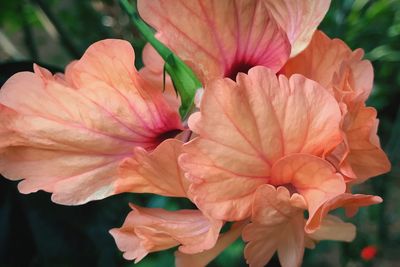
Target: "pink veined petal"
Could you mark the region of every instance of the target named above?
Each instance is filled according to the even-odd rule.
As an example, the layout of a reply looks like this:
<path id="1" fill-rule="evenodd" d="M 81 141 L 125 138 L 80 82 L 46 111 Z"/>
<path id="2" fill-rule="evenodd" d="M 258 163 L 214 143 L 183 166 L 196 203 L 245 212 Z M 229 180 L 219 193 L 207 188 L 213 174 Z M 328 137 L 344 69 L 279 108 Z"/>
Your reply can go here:
<path id="1" fill-rule="evenodd" d="M 295 56 L 306 48 L 312 38 L 313 34 L 329 9 L 331 0 L 321 0 L 317 1 L 311 0 L 298 0 L 294 1 L 290 0 L 283 0 L 279 1 L 271 0 L 263 0 L 272 15 L 281 27 L 285 30 L 290 42 L 292 46 L 291 57 Z"/>
<path id="2" fill-rule="evenodd" d="M 124 158 L 133 156 L 133 147 L 139 146 L 145 149 L 153 149 L 172 131 L 182 128 L 178 114 L 168 107 L 160 92 L 144 83 L 138 75 L 133 65 L 135 53 L 128 42 L 117 40 L 105 40 L 93 44 L 81 59 L 72 63 L 68 68 L 65 76 L 59 75 L 52 76 L 48 71 L 35 65 L 35 72 L 20 72 L 11 77 L 2 88 L 0 94 L 0 108 L 1 134 L 9 141 L 0 143 L 0 172 L 6 177 L 13 180 L 25 179 L 19 185 L 20 192 L 27 193 L 43 190 L 53 193 L 52 199 L 57 203 L 75 205 L 102 198 L 114 194 L 113 182 L 118 178 L 117 167 Z"/>
<path id="3" fill-rule="evenodd" d="M 120 167 L 119 172 L 120 179 L 116 181 L 115 189 L 117 193 L 124 192 L 133 192 L 152 193 L 166 196 L 187 197 L 187 191 L 189 186 L 189 182 L 184 176 L 177 162 L 177 158 L 181 153 L 183 143 L 175 139 L 167 139 L 151 152 L 148 152 L 141 147 L 136 148 L 134 156 L 124 160 Z"/>
<path id="4" fill-rule="evenodd" d="M 277 251 L 280 262 L 283 267 L 301 266 L 304 250 L 304 227 L 303 208 L 305 208 L 305 202 L 303 198 L 296 193 L 291 196 L 288 190 L 283 187 L 276 188 L 270 185 L 264 185 L 259 187 L 254 195 L 252 222 L 244 228 L 242 236 L 244 241 L 248 242 L 245 248 L 244 253 L 246 260 L 249 265 L 254 267 L 263 266 L 268 263 L 272 256 Z M 293 204 L 299 205 L 303 207 L 292 206 Z"/>
<path id="5" fill-rule="evenodd" d="M 207 218 L 198 210 L 190 210 L 168 211 L 162 209 L 152 208 L 143 208 L 130 204 L 133 210 L 128 215 L 122 227 L 109 230 L 116 242 L 119 249 L 124 252 L 125 259 L 135 260 L 135 264 L 149 253 L 166 249 L 179 245 L 179 251 L 190 254 L 199 253 L 204 250 L 211 249 L 217 241 L 219 232 L 222 226 L 222 222 Z"/>
<path id="6" fill-rule="evenodd" d="M 180 164 L 193 183 L 190 189 L 194 196 L 195 201 L 203 211 L 223 220 L 241 220 L 250 216 L 252 195 L 258 186 L 268 182 L 272 165 L 283 156 L 294 153 L 306 153 L 322 156 L 338 144 L 342 138 L 339 129 L 341 114 L 336 100 L 316 83 L 296 74 L 289 80 L 282 76 L 278 79 L 272 71 L 262 67 L 256 67 L 250 70 L 249 75 L 239 74 L 237 84 L 229 79 L 217 80 L 207 86 L 201 102 L 200 112 L 192 115 L 189 120 L 189 127 L 200 136 L 184 146 L 184 153 L 180 158 Z"/>
<path id="7" fill-rule="evenodd" d="M 335 168 L 328 162 L 320 158 L 311 155 L 303 154 L 293 154 L 283 158 L 274 164 L 272 170 L 270 184 L 279 185 L 292 184 L 295 188 L 305 199 L 307 203 L 309 214 L 307 225 L 309 225 L 318 209 L 325 203 L 344 193 L 346 189 L 346 185 L 342 176 L 336 172 Z M 317 229 L 320 225 L 315 225 L 313 230 Z M 306 232 L 310 232 L 310 228 L 306 228 Z"/>
<path id="8" fill-rule="evenodd" d="M 199 0 L 195 1 L 175 0 L 171 1 L 161 0 L 149 1 L 138 0 L 138 6 L 139 12 L 146 22 L 155 28 L 161 40 L 191 66 L 201 78 L 204 84 L 217 77 L 228 77 L 235 79 L 237 72 L 247 72 L 252 66 L 263 65 L 277 72 L 287 60 L 290 53 L 290 44 L 285 32 L 278 26 L 267 10 L 262 0 L 221 0 L 217 1 L 209 0 Z"/>
<path id="9" fill-rule="evenodd" d="M 208 250 L 195 254 L 186 254 L 179 251 L 175 252 L 175 267 L 184 267 L 188 266 L 195 267 L 204 267 L 214 259 L 221 253 L 240 236 L 244 226 L 248 223 L 246 222 L 238 222 L 233 224 L 230 230 L 220 235 L 214 247 Z"/>
<path id="10" fill-rule="evenodd" d="M 320 31 L 316 31 L 310 43 L 306 49 L 295 57 L 289 60 L 280 72 L 289 77 L 294 74 L 300 74 L 319 83 L 333 94 L 339 102 L 343 102 L 351 106 L 355 103 L 364 102 L 368 97 L 371 91 L 373 83 L 373 69 L 371 63 L 367 60 L 362 60 L 363 55 L 363 51 L 360 49 L 353 51 L 340 39 L 331 39 Z"/>
<path id="11" fill-rule="evenodd" d="M 332 215 L 328 215 L 322 220 L 320 228 L 311 234 L 307 234 L 307 239 L 308 237 L 313 244 L 322 240 L 332 240 L 339 241 L 352 242 L 356 235 L 356 228 L 353 224 L 344 222 L 338 217 Z"/>
<path id="12" fill-rule="evenodd" d="M 348 216 L 352 216 L 356 214 L 359 207 L 367 206 L 375 204 L 378 204 L 382 202 L 382 198 L 377 196 L 369 195 L 357 194 L 345 193 L 340 195 L 328 201 L 318 208 L 313 217 L 310 217 L 306 225 L 306 232 L 310 233 L 316 229 L 321 223 L 326 216 L 330 211 L 341 207 L 346 208 L 346 213 Z"/>
<path id="13" fill-rule="evenodd" d="M 354 183 L 360 183 L 371 177 L 379 175 L 387 172 L 390 170 L 391 166 L 390 162 L 385 153 L 380 146 L 379 138 L 377 135 L 378 120 L 376 118 L 377 113 L 375 109 L 371 107 L 366 107 L 362 104 L 357 107 L 352 107 L 344 118 L 343 129 L 346 135 L 349 151 L 345 161 L 351 168 L 357 178 L 351 182 Z"/>

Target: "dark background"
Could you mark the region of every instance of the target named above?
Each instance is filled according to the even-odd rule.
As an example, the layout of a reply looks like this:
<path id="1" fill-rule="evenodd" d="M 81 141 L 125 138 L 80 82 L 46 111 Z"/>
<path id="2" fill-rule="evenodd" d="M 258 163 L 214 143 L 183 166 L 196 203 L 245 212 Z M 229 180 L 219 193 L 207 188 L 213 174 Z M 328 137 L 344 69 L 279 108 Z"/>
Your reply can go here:
<path id="1" fill-rule="evenodd" d="M 380 195 L 385 201 L 379 205 L 361 209 L 357 216 L 349 220 L 358 226 L 356 241 L 349 244 L 325 241 L 320 243 L 315 250 L 307 250 L 303 266 L 348 267 L 374 266 L 387 267 L 400 266 L 400 170 L 399 166 L 400 152 L 400 0 L 333 0 L 330 11 L 320 27 L 331 37 L 343 39 L 352 49 L 363 48 L 375 67 L 375 88 L 367 104 L 377 108 L 380 120 L 379 132 L 382 146 L 388 154 L 393 164 L 392 172 L 371 180 L 359 187 L 359 192 Z M 44 192 L 28 195 L 18 194 L 16 182 L 0 179 L 0 267 L 39 266 L 133 266 L 133 262 L 124 261 L 107 230 L 120 226 L 129 211 L 127 203 L 131 201 L 140 205 L 175 208 L 180 206 L 179 201 L 151 195 L 124 194 L 78 207 L 69 207 L 53 204 L 50 200 L 50 195 Z M 115 1 L 7 0 L 0 0 L 0 85 L 15 72 L 32 69 L 32 62 L 37 62 L 55 72 L 61 71 L 70 60 L 80 57 L 86 48 L 95 41 L 106 38 L 121 38 L 132 41 L 139 56 L 144 42 L 131 26 Z M 242 254 L 243 243 L 239 240 L 213 262 L 211 266 L 245 266 Z M 173 266 L 173 249 L 165 252 L 151 254 L 136 266 Z M 378 254 L 372 261 L 364 261 L 360 256 L 361 249 L 369 245 L 377 246 Z M 137 55 L 137 66 L 141 67 L 141 58 Z M 279 266 L 275 258 L 269 266 Z"/>

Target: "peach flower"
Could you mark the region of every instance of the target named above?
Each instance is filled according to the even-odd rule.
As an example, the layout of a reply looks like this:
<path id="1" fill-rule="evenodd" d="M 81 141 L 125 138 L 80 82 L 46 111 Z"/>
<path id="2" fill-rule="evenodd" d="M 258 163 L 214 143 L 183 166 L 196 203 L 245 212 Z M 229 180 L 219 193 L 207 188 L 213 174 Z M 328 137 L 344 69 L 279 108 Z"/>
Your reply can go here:
<path id="1" fill-rule="evenodd" d="M 131 205 L 133 211 L 129 213 L 122 227 L 118 229 L 112 229 L 110 232 L 114 237 L 119 249 L 123 251 L 125 259 L 139 261 L 149 253 L 181 245 L 178 251 L 188 254 L 198 253 L 212 248 L 217 241 L 220 230 L 223 224 L 221 220 L 217 220 L 203 215 L 200 210 L 189 210 L 169 211 L 161 209 L 142 208 Z M 149 152 L 139 147 L 135 149 L 135 157 L 127 158 L 121 165 L 119 174 L 120 178 L 116 183 L 116 190 L 123 192 L 135 192 L 152 193 L 165 196 L 191 198 L 187 191 L 190 183 L 184 177 L 183 173 L 178 164 L 177 160 L 182 150 L 183 142 L 175 139 L 169 139 L 161 143 L 154 151 Z"/>
<path id="2" fill-rule="evenodd" d="M 177 111 L 170 107 L 159 89 L 154 88 L 144 81 L 134 67 L 134 51 L 128 42 L 120 40 L 104 40 L 91 45 L 81 59 L 72 63 L 67 67 L 65 75 L 59 74 L 53 76 L 46 70 L 35 65 L 35 73 L 27 72 L 17 73 L 8 80 L 2 88 L 0 94 L 0 136 L 4 136 L 0 149 L 0 172 L 9 179 L 16 180 L 25 179 L 19 183 L 19 192 L 28 193 L 43 190 L 53 193 L 52 201 L 64 204 L 82 204 L 95 199 L 100 199 L 116 193 L 115 183 L 118 179 L 118 165 L 127 157 L 134 156 L 134 148 L 139 147 L 145 150 L 152 150 L 165 139 L 177 133 L 182 127 Z"/>
<path id="3" fill-rule="evenodd" d="M 213 78 L 228 77 L 235 79 L 237 72 L 246 72 L 252 67 L 259 65 L 266 66 L 277 72 L 285 64 L 292 51 L 292 57 L 305 48 L 310 40 L 314 31 L 328 10 L 330 2 L 326 0 L 320 1 L 302 0 L 298 1 L 248 0 L 224 0 L 216 1 L 208 0 L 190 1 L 174 0 L 170 1 L 160 0 L 153 1 L 139 0 L 138 5 L 139 12 L 143 19 L 157 30 L 157 37 L 193 68 L 200 78 L 204 85 Z"/>

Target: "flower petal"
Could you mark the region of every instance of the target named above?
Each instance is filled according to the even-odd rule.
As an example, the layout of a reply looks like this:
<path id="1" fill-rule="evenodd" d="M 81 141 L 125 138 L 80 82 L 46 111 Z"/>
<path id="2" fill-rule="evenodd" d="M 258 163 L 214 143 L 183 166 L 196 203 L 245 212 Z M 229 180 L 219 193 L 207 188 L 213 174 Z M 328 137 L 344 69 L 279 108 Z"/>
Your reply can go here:
<path id="1" fill-rule="evenodd" d="M 246 0 L 222 0 L 218 1 L 206 0 L 193 1 L 175 0 L 159 0 L 149 1 L 138 0 L 139 13 L 147 22 L 156 29 L 161 40 L 194 69 L 204 83 L 218 77 L 230 77 L 234 79 L 239 71 L 246 72 L 251 66 L 262 65 L 278 71 L 286 61 L 290 53 L 290 45 L 285 33 L 270 16 L 262 1 Z"/>
<path id="2" fill-rule="evenodd" d="M 116 181 L 116 192 L 133 192 L 152 193 L 167 196 L 186 197 L 189 185 L 189 181 L 184 176 L 177 162 L 177 159 L 181 152 L 183 143 L 175 139 L 168 139 L 162 143 L 152 152 L 147 152 L 140 147 L 135 149 L 135 156 L 127 159 L 123 162 L 120 168 L 120 179 Z"/>
<path id="3" fill-rule="evenodd" d="M 376 118 L 377 113 L 375 109 L 371 107 L 366 107 L 360 104 L 360 106 L 350 109 L 345 118 L 344 119 L 343 129 L 346 135 L 349 151 L 345 163 L 349 164 L 357 179 L 352 182 L 360 183 L 371 177 L 379 175 L 388 172 L 391 166 L 390 162 L 385 153 L 380 146 L 379 138 L 377 135 L 378 120 Z"/>
<path id="4" fill-rule="evenodd" d="M 283 75 L 278 79 L 272 71 L 262 67 L 256 67 L 250 70 L 249 75 L 239 74 L 237 84 L 228 79 L 215 81 L 207 86 L 201 103 L 201 112 L 190 116 L 189 127 L 200 136 L 186 145 L 179 162 L 194 183 L 190 189 L 195 196 L 195 201 L 206 213 L 210 212 L 216 218 L 228 220 L 240 220 L 249 216 L 252 195 L 258 186 L 268 181 L 272 165 L 283 156 L 294 153 L 308 153 L 321 156 L 338 144 L 342 138 L 339 128 L 341 114 L 336 100 L 316 83 L 301 76 L 295 75 L 288 81 Z"/>
<path id="5" fill-rule="evenodd" d="M 287 156 L 275 163 L 272 170 L 270 183 L 277 185 L 292 184 L 299 193 L 304 197 L 307 202 L 309 217 L 307 224 L 311 221 L 318 209 L 326 202 L 345 192 L 346 186 L 345 182 L 342 176 L 336 172 L 335 168 L 328 162 L 320 158 L 311 155 L 303 154 L 294 154 Z M 320 226 L 315 225 L 316 228 Z"/>
<path id="6" fill-rule="evenodd" d="M 198 253 L 211 248 L 215 245 L 220 230 L 222 226 L 222 222 L 208 219 L 198 210 L 190 210 L 168 211 L 162 209 L 152 208 L 143 208 L 130 204 L 133 210 L 128 215 L 122 227 L 110 230 L 120 250 L 122 250 L 126 259 L 139 261 L 150 252 L 158 251 L 170 248 L 180 244 L 179 250 L 184 253 L 190 253 L 188 254 Z"/>
<path id="7" fill-rule="evenodd" d="M 317 82 L 330 91 L 340 102 L 344 101 L 347 104 L 351 104 L 365 101 L 368 97 L 371 91 L 373 82 L 373 69 L 371 63 L 367 60 L 361 60 L 363 53 L 361 49 L 358 49 L 353 52 L 341 39 L 331 39 L 320 31 L 316 31 L 308 47 L 301 53 L 295 57 L 289 60 L 280 72 L 289 77 L 294 74 L 301 74 L 308 78 Z"/>
<path id="8" fill-rule="evenodd" d="M 251 266 L 263 266 L 269 262 L 275 251 L 278 251 L 279 259 L 283 267 L 300 266 L 303 257 L 304 249 L 304 226 L 303 209 L 292 205 L 292 201 L 298 203 L 300 198 L 305 205 L 304 200 L 297 193 L 291 197 L 288 190 L 283 187 L 276 188 L 270 185 L 265 185 L 259 187 L 254 195 L 252 223 L 246 226 L 243 231 L 243 239 L 248 243 L 245 248 L 244 254 L 247 262 Z"/>
<path id="9" fill-rule="evenodd" d="M 327 215 L 321 223 L 321 227 L 316 231 L 310 234 L 307 234 L 308 238 L 312 239 L 313 241 L 330 240 L 350 242 L 353 241 L 356 235 L 356 228 L 353 224 L 344 222 L 339 218 L 335 216 L 331 215 Z"/>
<path id="10" fill-rule="evenodd" d="M 239 237 L 241 233 L 243 228 L 247 222 L 238 222 L 233 224 L 230 230 L 220 235 L 217 242 L 214 247 L 208 250 L 195 254 L 185 254 L 179 251 L 175 252 L 175 267 L 184 267 L 188 266 L 195 267 L 204 267 L 214 259 L 228 247 L 232 243 Z"/>
<path id="11" fill-rule="evenodd" d="M 291 57 L 296 55 L 306 48 L 312 38 L 314 32 L 324 17 L 328 10 L 330 5 L 331 0 L 321 0 L 317 1 L 311 0 L 299 0 L 295 1 L 289 0 L 283 0 L 279 1 L 271 0 L 263 0 L 274 18 L 278 23 L 286 32 L 292 46 Z"/>
<path id="12" fill-rule="evenodd" d="M 126 157 L 132 156 L 134 147 L 139 146 L 145 149 L 152 149 L 157 146 L 168 132 L 182 128 L 178 114 L 170 109 L 159 92 L 143 83 L 133 66 L 134 56 L 132 47 L 126 41 L 106 40 L 93 44 L 81 59 L 68 67 L 65 77 L 53 76 L 45 69 L 35 66 L 35 73 L 25 72 L 17 73 L 8 80 L 0 92 L 0 119 L 3 133 L 9 142 L 1 143 L 0 153 L 0 172 L 10 179 L 25 179 L 19 186 L 21 192 L 28 193 L 43 190 L 54 193 L 53 201 L 63 204 L 82 204 L 95 199 L 100 199 L 115 193 L 112 183 L 117 179 L 117 166 Z"/>
<path id="13" fill-rule="evenodd" d="M 310 217 L 307 223 L 306 228 L 306 232 L 310 233 L 316 229 L 321 223 L 328 213 L 330 211 L 341 207 L 346 208 L 346 212 L 348 216 L 354 215 L 357 211 L 359 207 L 367 206 L 380 203 L 382 202 L 382 198 L 376 196 L 370 195 L 356 194 L 344 193 L 328 201 L 318 208 L 313 217 Z"/>

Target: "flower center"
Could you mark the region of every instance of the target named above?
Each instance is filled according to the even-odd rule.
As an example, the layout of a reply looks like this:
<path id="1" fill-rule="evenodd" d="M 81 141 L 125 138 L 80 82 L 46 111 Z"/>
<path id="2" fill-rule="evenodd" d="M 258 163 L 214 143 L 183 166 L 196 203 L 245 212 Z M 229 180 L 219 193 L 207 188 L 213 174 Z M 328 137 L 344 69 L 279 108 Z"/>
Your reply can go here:
<path id="1" fill-rule="evenodd" d="M 247 74 L 249 70 L 253 67 L 257 65 L 257 64 L 252 63 L 244 61 L 235 61 L 230 67 L 225 70 L 224 78 L 225 77 L 227 77 L 235 81 L 236 79 L 237 74 L 241 72 Z"/>
<path id="2" fill-rule="evenodd" d="M 163 142 L 165 140 L 170 138 L 174 138 L 175 136 L 181 132 L 182 131 L 178 129 L 174 129 L 169 131 L 159 134 L 161 135 L 158 135 L 156 139 L 158 142 L 159 143 Z"/>

